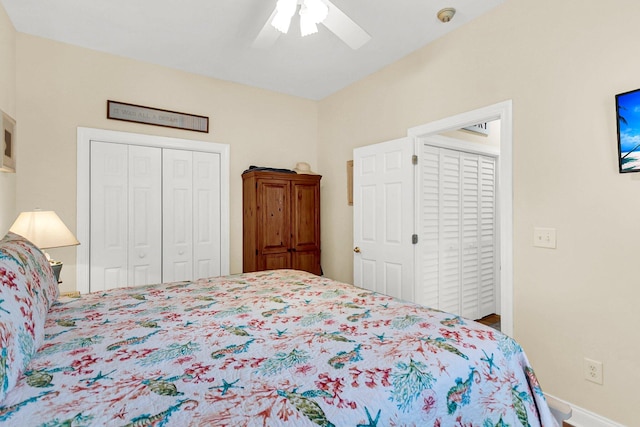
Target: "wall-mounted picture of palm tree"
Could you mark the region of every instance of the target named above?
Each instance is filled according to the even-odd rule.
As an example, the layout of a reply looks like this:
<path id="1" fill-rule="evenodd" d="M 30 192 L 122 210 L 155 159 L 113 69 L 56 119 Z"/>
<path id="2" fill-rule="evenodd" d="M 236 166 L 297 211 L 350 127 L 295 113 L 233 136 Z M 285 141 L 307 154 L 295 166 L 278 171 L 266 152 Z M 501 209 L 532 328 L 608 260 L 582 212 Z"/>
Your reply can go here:
<path id="1" fill-rule="evenodd" d="M 635 172 L 640 172 L 640 89 L 638 89 L 616 95 L 617 132 L 619 161 L 619 169 L 620 173 Z"/>

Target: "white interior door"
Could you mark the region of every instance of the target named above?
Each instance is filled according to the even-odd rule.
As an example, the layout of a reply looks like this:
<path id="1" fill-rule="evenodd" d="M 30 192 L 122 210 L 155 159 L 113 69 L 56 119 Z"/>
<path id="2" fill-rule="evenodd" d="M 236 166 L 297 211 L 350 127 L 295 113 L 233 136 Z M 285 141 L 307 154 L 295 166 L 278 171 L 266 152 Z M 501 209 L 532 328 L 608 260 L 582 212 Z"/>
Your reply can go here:
<path id="1" fill-rule="evenodd" d="M 161 148 L 128 145 L 129 180 L 128 191 L 128 234 L 129 238 L 128 249 L 128 285 L 138 286 L 162 282 L 162 272 L 161 268 L 162 252 L 161 230 L 162 226 L 161 203 L 161 179 L 162 175 Z"/>
<path id="2" fill-rule="evenodd" d="M 193 153 L 189 151 L 165 149 L 163 153 L 163 281 L 167 282 L 189 280 L 193 278 L 193 164 Z"/>
<path id="3" fill-rule="evenodd" d="M 221 275 L 221 256 L 219 243 L 221 238 L 220 171 L 220 155 L 216 153 L 193 152 L 193 255 L 194 279 L 216 276 Z"/>
<path id="4" fill-rule="evenodd" d="M 414 167 L 412 163 L 413 147 L 411 139 L 404 138 L 354 149 L 354 285 L 413 302 L 415 296 L 413 280 L 414 272 L 414 246 L 412 242 L 414 226 Z"/>
<path id="5" fill-rule="evenodd" d="M 92 141 L 91 170 L 91 233 L 90 248 L 91 282 L 94 290 L 103 290 L 130 285 L 141 285 L 161 282 L 161 156 L 159 148 Z"/>
<path id="6" fill-rule="evenodd" d="M 90 263 L 90 279 L 93 290 L 104 290 L 122 286 L 127 283 L 128 233 L 127 227 L 128 213 L 128 150 L 126 145 L 91 141 L 91 177 L 90 182 L 91 188 L 90 211 L 91 218 Z"/>

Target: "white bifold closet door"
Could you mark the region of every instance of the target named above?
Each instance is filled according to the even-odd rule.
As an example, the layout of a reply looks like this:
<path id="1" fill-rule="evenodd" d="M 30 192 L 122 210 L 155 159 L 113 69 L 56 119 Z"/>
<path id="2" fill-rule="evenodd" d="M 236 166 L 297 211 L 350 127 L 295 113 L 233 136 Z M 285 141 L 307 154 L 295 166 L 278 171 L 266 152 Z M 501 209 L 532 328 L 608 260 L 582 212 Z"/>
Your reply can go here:
<path id="1" fill-rule="evenodd" d="M 423 144 L 420 159 L 419 177 L 421 190 L 419 224 L 419 250 L 421 277 L 418 301 L 426 305 L 437 307 L 441 310 L 454 313 L 468 318 L 477 319 L 496 312 L 496 281 L 498 276 L 496 266 L 496 163 L 493 157 L 450 150 Z"/>
<path id="2" fill-rule="evenodd" d="M 220 250 L 220 155 L 211 153 L 91 141 L 90 204 L 90 291 L 190 279 L 221 275 Z"/>
<path id="3" fill-rule="evenodd" d="M 220 186 L 219 182 L 220 170 L 219 154 L 169 149 L 163 149 L 163 245 L 164 250 L 163 265 L 163 281 L 167 282 L 214 276 L 220 274 L 220 205 Z"/>
<path id="4" fill-rule="evenodd" d="M 162 249 L 160 232 L 162 219 L 161 202 L 161 150 L 157 148 L 98 142 L 92 142 L 91 169 L 91 222 L 90 277 L 92 290 L 107 289 L 129 285 L 141 285 L 161 281 L 161 263 Z"/>

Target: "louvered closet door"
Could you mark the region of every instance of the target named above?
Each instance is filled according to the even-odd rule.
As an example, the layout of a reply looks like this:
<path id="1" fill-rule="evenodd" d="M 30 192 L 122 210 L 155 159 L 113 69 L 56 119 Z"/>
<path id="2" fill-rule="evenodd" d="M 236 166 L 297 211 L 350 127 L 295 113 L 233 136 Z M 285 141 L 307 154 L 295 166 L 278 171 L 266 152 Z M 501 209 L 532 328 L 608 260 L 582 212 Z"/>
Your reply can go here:
<path id="1" fill-rule="evenodd" d="M 419 178 L 420 194 L 419 207 L 420 217 L 418 234 L 419 238 L 418 250 L 420 274 L 416 288 L 416 302 L 436 309 L 439 305 L 440 259 L 440 220 L 440 153 L 438 148 L 422 144 L 419 156 Z"/>
<path id="2" fill-rule="evenodd" d="M 497 221 L 496 214 L 497 210 L 496 201 L 497 176 L 496 169 L 496 159 L 491 157 L 479 156 L 480 191 L 479 212 L 480 219 L 479 224 L 480 256 L 479 267 L 479 312 L 477 318 L 481 318 L 487 315 L 497 312 L 497 299 L 496 295 L 499 276 L 497 265 L 498 257 L 496 239 L 496 225 Z"/>
<path id="3" fill-rule="evenodd" d="M 461 182 L 461 286 L 461 297 L 460 314 L 468 318 L 477 319 L 479 310 L 479 223 L 480 219 L 479 204 L 479 156 L 460 152 Z"/>
<path id="4" fill-rule="evenodd" d="M 439 252 L 440 264 L 438 309 L 459 314 L 461 293 L 460 283 L 461 275 L 460 267 L 461 261 L 460 245 L 461 241 L 461 231 L 460 227 L 461 217 L 461 207 L 460 203 L 461 193 L 460 158 L 458 152 L 441 149 L 439 157 L 440 164 L 439 179 L 440 202 L 439 217 Z"/>
<path id="5" fill-rule="evenodd" d="M 419 204 L 419 271 L 421 281 L 417 287 L 418 302 L 446 311 L 474 319 L 496 312 L 496 282 L 497 278 L 495 233 L 496 191 L 496 165 L 494 157 L 465 153 L 422 144 L 420 149 L 419 174 L 420 199 Z"/>

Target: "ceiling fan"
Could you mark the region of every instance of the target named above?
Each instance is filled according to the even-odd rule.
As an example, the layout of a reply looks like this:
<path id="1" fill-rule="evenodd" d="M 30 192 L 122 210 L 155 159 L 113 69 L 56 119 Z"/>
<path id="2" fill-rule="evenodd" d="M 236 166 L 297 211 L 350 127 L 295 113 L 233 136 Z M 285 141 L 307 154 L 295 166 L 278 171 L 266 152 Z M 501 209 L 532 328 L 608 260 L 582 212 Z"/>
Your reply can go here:
<path id="1" fill-rule="evenodd" d="M 317 32 L 317 25 L 322 24 L 331 31 L 346 44 L 354 50 L 359 49 L 371 39 L 370 35 L 329 0 L 277 0 L 276 7 L 252 44 L 256 48 L 266 48 L 272 46 L 282 33 L 287 34 L 292 19 L 297 11 L 300 18 L 301 35 L 305 36 Z"/>

